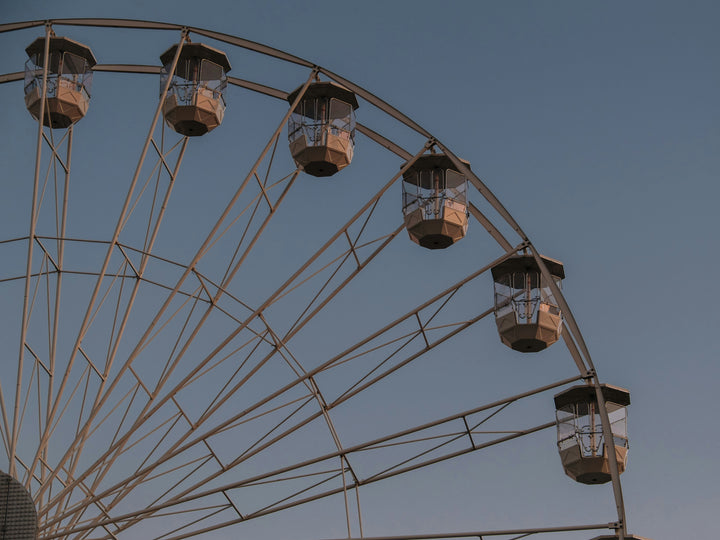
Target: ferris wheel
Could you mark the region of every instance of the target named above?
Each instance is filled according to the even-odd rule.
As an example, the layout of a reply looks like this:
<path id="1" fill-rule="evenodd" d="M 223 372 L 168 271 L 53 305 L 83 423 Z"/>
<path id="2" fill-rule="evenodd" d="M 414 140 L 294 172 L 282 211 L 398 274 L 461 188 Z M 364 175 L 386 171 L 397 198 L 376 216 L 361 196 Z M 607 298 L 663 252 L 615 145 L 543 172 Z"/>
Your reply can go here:
<path id="1" fill-rule="evenodd" d="M 25 69 L 0 74 L 4 103 L 17 103 L 18 130 L 2 152 L 9 172 L 0 239 L 3 365 L 0 390 L 2 446 L 0 512 L 5 538 L 150 538 L 178 540 L 184 538 L 278 537 L 273 525 L 288 516 L 293 538 L 638 538 L 628 534 L 620 478 L 627 462 L 626 389 L 601 382 L 578 326 L 561 291 L 565 265 L 538 249 L 475 171 L 481 170 L 388 103 L 346 78 L 291 54 L 234 36 L 177 24 L 107 19 L 64 19 L 0 25 L 0 37 L 26 59 Z M 538 446 L 539 435 L 556 432 L 543 452 L 552 454 L 563 483 L 601 492 L 610 511 L 570 513 L 564 522 L 529 524 L 519 509 L 516 527 L 498 526 L 484 516 L 474 526 L 380 532 L 372 522 L 373 508 L 428 496 L 404 481 L 453 463 L 466 470 L 499 458 L 498 449 Z"/>

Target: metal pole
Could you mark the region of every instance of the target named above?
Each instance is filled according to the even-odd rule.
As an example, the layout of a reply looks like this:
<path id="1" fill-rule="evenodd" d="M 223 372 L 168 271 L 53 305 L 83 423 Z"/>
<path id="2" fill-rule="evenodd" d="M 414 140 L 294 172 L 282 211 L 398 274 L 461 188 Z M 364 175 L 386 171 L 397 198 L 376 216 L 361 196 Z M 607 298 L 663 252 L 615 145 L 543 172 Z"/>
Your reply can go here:
<path id="1" fill-rule="evenodd" d="M 50 351 L 47 401 L 46 408 L 46 419 L 50 417 L 56 360 L 57 343 L 59 330 L 60 314 L 60 303 L 62 287 L 64 260 L 64 254 L 70 179 L 73 132 L 72 124 L 69 128 L 66 155 L 63 196 L 59 236 L 57 243 L 58 255 L 54 315 L 53 315 L 52 338 Z M 34 471 L 28 469 L 28 477 L 26 488 L 28 488 Z M 47 460 L 47 446 L 41 450 L 43 460 Z M 46 474 L 45 467 L 41 467 L 41 482 L 43 482 Z"/>
<path id="2" fill-rule="evenodd" d="M 187 30 L 183 30 L 173 61 L 170 75 L 162 93 L 146 139 L 118 221 L 94 290 L 90 300 L 66 369 L 65 375 L 58 391 L 58 396 L 53 405 L 51 417 L 47 419 L 47 425 L 42 437 L 40 446 L 46 446 L 52 430 L 50 426 L 60 404 L 59 399 L 63 392 L 86 330 L 90 322 L 94 305 L 98 295 L 113 252 L 123 226 L 127 212 L 131 202 L 134 189 L 136 185 L 158 121 L 162 111 L 163 100 L 167 93 L 172 82 L 172 77 L 179 58 L 182 47 L 187 38 Z M 35 497 L 39 498 L 47 490 L 58 473 L 76 449 L 76 444 L 72 443 L 45 484 L 41 486 Z M 40 456 L 37 452 L 30 470 L 34 470 Z M 89 428 L 89 424 L 86 424 L 81 433 L 85 433 Z"/>
<path id="3" fill-rule="evenodd" d="M 43 80 L 40 111 L 38 121 L 38 130 L 36 148 L 36 158 L 31 209 L 31 214 L 25 282 L 25 286 L 21 324 L 20 346 L 17 372 L 15 402 L 13 416 L 12 432 L 10 439 L 9 474 L 15 478 L 16 472 L 15 455 L 16 451 L 19 427 L 18 422 L 22 389 L 22 378 L 24 359 L 24 354 L 28 323 L 27 318 L 33 257 L 33 252 L 38 211 L 36 207 L 38 194 L 43 133 L 43 122 L 46 106 L 50 40 L 52 29 L 49 23 L 45 27 L 45 40 L 43 58 Z"/>

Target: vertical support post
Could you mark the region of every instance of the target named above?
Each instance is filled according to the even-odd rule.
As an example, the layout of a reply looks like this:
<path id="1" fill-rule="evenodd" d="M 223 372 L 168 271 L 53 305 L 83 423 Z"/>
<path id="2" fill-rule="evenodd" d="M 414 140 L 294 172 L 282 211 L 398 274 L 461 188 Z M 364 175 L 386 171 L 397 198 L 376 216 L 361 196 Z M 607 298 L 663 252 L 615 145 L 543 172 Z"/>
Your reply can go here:
<path id="1" fill-rule="evenodd" d="M 64 183 L 63 188 L 63 200 L 57 244 L 58 255 L 57 264 L 57 274 L 55 290 L 55 310 L 54 308 L 51 342 L 49 354 L 49 371 L 46 410 L 46 421 L 50 416 L 53 391 L 60 317 L 60 307 L 64 262 L 64 251 L 65 245 L 70 178 L 73 134 L 73 126 L 71 125 L 68 132 L 68 138 L 66 151 Z M 41 467 L 40 476 L 41 482 L 45 480 L 46 467 Z M 47 446 L 40 450 L 43 460 L 47 460 Z M 28 488 L 30 479 L 34 471 L 28 470 Z"/>
<path id="2" fill-rule="evenodd" d="M 28 240 L 28 247 L 21 327 L 14 410 L 13 415 L 12 431 L 10 436 L 9 475 L 16 477 L 16 470 L 15 457 L 20 426 L 18 425 L 22 388 L 22 378 L 23 372 L 25 343 L 27 334 L 30 285 L 32 271 L 33 253 L 37 220 L 37 203 L 42 149 L 43 129 L 43 122 L 46 106 L 50 40 L 52 29 L 50 23 L 45 24 L 45 40 L 43 58 L 43 79 L 41 103 L 38 121 L 38 130 L 36 146 L 36 158 L 31 209 L 30 229 Z"/>

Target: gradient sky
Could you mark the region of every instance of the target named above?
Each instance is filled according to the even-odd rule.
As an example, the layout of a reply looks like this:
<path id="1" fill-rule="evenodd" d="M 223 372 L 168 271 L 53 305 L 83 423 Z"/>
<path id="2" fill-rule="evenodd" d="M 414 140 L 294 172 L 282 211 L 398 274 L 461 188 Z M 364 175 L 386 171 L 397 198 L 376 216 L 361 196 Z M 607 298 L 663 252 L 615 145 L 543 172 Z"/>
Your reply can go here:
<path id="1" fill-rule="evenodd" d="M 717 243 L 720 158 L 720 32 L 720 4 L 712 1 L 480 1 L 256 2 L 208 0 L 203 2 L 127 0 L 123 2 L 0 0 L 0 22 L 75 17 L 130 18 L 186 24 L 232 34 L 285 50 L 346 77 L 399 109 L 468 161 L 544 254 L 563 260 L 568 278 L 563 287 L 603 381 L 630 388 L 630 463 L 622 479 L 630 532 L 653 539 L 711 539 L 719 533 L 713 516 L 720 507 L 717 381 L 720 376 L 720 348 L 711 336 L 718 331 L 720 295 L 713 273 L 720 265 Z M 472 461 L 466 458 L 449 472 L 439 469 L 403 481 L 405 489 L 426 491 L 428 507 L 409 507 L 379 490 L 367 509 L 379 517 L 369 529 L 374 535 L 485 528 L 486 510 L 505 526 L 513 526 L 512 514 L 523 511 L 519 488 L 500 485 L 506 475 L 510 486 L 532 485 L 536 478 L 519 479 L 520 469 L 507 469 L 493 476 L 493 487 L 474 500 Z M 563 492 L 569 522 L 583 511 L 585 490 Z M 427 407 L 442 411 L 442 391 L 453 391 L 439 374 Z M 459 245 L 445 253 L 447 266 L 458 256 L 475 264 L 484 258 Z M 532 437 L 516 455 L 532 473 L 533 447 L 545 441 Z M 2 162 L 10 162 L 14 126 L 4 125 Z M 554 497 L 552 486 L 527 488 L 532 497 Z M 542 367 L 526 359 L 517 368 L 517 378 Z M 443 492 L 431 493 L 447 474 L 458 475 Z M 23 69 L 5 59 L 0 63 L 2 73 Z M 402 517 L 395 520 L 381 508 L 390 505 Z M 467 357 L 476 354 L 467 338 L 463 343 Z M 233 66 L 232 75 L 243 78 L 243 65 Z M 117 103 L 133 99 L 117 90 Z M 559 485 L 570 481 L 556 468 Z M 509 508 L 506 500 L 517 500 L 518 508 Z M 476 222 L 471 233 L 483 234 Z M 127 152 L 137 152 L 140 139 Z M 693 278 L 708 274 L 710 282 Z M 441 500 L 457 496 L 456 504 Z"/>

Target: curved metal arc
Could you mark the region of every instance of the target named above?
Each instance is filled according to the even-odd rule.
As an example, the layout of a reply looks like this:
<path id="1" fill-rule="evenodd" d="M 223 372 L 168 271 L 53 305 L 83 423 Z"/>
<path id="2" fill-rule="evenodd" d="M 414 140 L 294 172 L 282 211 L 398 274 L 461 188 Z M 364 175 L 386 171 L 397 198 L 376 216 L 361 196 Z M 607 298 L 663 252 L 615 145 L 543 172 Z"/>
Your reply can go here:
<path id="1" fill-rule="evenodd" d="M 368 127 L 360 123 L 356 123 L 356 130 L 369 138 L 381 146 L 386 148 L 406 161 L 412 159 L 412 154 L 395 143 Z"/>
<path id="2" fill-rule="evenodd" d="M 183 30 L 186 26 L 173 23 L 167 23 L 130 19 L 96 18 L 62 18 L 60 19 L 50 19 L 42 21 L 34 21 L 15 23 L 0 25 L 0 33 L 3 32 L 20 28 L 28 28 L 45 24 L 64 26 L 79 26 L 102 27 L 159 30 Z M 14 26 L 14 28 L 4 28 Z"/>
<path id="3" fill-rule="evenodd" d="M 360 86 L 337 74 L 321 67 L 317 69 L 328 77 L 341 84 L 379 109 L 425 137 L 434 140 L 434 137 L 426 130 L 407 116 L 386 102 Z"/>
<path id="4" fill-rule="evenodd" d="M 579 351 L 575 342 L 570 332 L 562 331 L 561 336 L 571 356 L 575 362 L 578 369 L 581 374 L 585 373 L 582 378 L 587 379 L 592 376 L 592 372 L 588 371 L 584 363 L 583 358 Z"/>
<path id="5" fill-rule="evenodd" d="M 363 124 L 358 122 L 356 126 L 356 130 L 383 147 L 387 149 L 406 161 L 412 158 L 412 154 L 389 139 Z M 100 72 L 138 74 L 159 74 L 162 68 L 158 66 L 131 64 L 98 64 L 93 67 L 93 71 Z M 233 77 L 228 77 L 228 83 L 254 92 L 273 97 L 282 101 L 287 101 L 288 92 L 255 82 Z M 0 75 L 0 84 L 24 80 L 24 72 L 15 72 Z"/>
<path id="6" fill-rule="evenodd" d="M 476 538 L 517 535 L 515 539 L 523 538 L 538 535 L 583 531 L 617 531 L 617 524 L 612 522 L 586 525 L 572 525 L 517 529 L 501 529 L 477 531 L 460 531 L 439 533 L 384 536 L 366 536 L 354 537 L 350 536 L 327 540 L 452 540 L 458 538 Z M 201 531 L 195 531 L 178 536 L 167 537 L 166 540 L 180 540 L 196 536 L 219 529 L 215 526 L 206 528 Z M 116 538 L 111 532 L 106 530 L 111 535 L 105 538 Z M 236 522 L 247 521 L 244 516 Z M 229 505 L 224 506 L 226 510 Z"/>
<path id="7" fill-rule="evenodd" d="M 542 274 L 543 279 L 548 283 L 553 294 L 559 305 L 566 323 L 579 347 L 582 354 L 582 359 L 587 365 L 586 373 L 580 373 L 585 377 L 591 375 L 598 405 L 598 410 L 603 430 L 605 450 L 607 454 L 612 481 L 612 485 L 620 527 L 618 530 L 619 540 L 623 540 L 627 532 L 626 518 L 619 470 L 615 450 L 615 445 L 608 413 L 599 379 L 588 350 L 570 307 L 535 247 L 530 244 L 529 248 Z M 569 347 L 571 354 L 573 349 Z"/>
<path id="8" fill-rule="evenodd" d="M 457 538 L 480 538 L 484 536 L 531 535 L 538 534 L 593 530 L 603 530 L 607 529 L 612 530 L 616 529 L 614 522 L 613 523 L 600 524 L 569 526 L 546 527 L 531 529 L 519 529 L 493 530 L 466 532 L 453 532 L 429 534 L 398 535 L 390 536 L 379 536 L 356 538 L 330 539 L 331 540 L 451 540 Z"/>
<path id="9" fill-rule="evenodd" d="M 278 49 L 255 42 L 227 34 L 204 29 L 188 25 L 131 19 L 95 18 L 64 18 L 62 19 L 53 19 L 46 21 L 34 21 L 11 23 L 0 25 L 0 33 L 26 28 L 30 28 L 48 23 L 53 25 L 103 27 L 156 30 L 181 30 L 186 29 L 192 33 L 208 37 L 223 42 L 306 67 L 314 67 L 313 63 Z"/>
<path id="10" fill-rule="evenodd" d="M 513 247 L 504 236 L 484 214 L 471 202 L 469 202 L 468 207 L 469 212 L 485 229 L 506 252 L 510 252 L 513 251 Z"/>
<path id="11" fill-rule="evenodd" d="M 0 84 L 22 80 L 23 80 L 25 75 L 24 72 L 14 72 L 0 75 Z"/>
<path id="12" fill-rule="evenodd" d="M 492 192 L 469 167 L 468 167 L 453 153 L 444 145 L 440 141 L 436 141 L 437 146 L 451 159 L 453 163 L 458 169 L 476 188 L 481 194 L 503 218 L 516 232 L 524 242 L 529 242 L 529 239 L 520 226 Z"/>
<path id="13" fill-rule="evenodd" d="M 205 36 L 210 38 L 246 49 L 250 50 L 272 57 L 309 68 L 315 68 L 315 64 L 296 56 L 281 50 L 252 41 L 227 34 L 194 27 L 188 27 L 193 33 Z"/>
<path id="14" fill-rule="evenodd" d="M 311 393 L 320 409 L 327 428 L 331 435 L 334 443 L 338 452 L 343 452 L 343 446 L 333 421 L 329 414 L 326 400 L 315 378 L 310 376 L 303 383 Z M 272 338 L 275 342 L 275 346 L 297 376 L 301 374 L 308 374 L 306 370 L 292 352 L 288 349 L 287 345 L 271 328 L 263 316 L 261 318 L 269 331 Z M 346 456 L 345 455 L 340 457 L 345 500 L 345 505 L 348 534 L 351 535 L 350 518 L 350 512 L 347 497 L 347 487 L 345 471 L 345 464 L 349 470 L 356 484 L 358 479 Z M 292 360 L 291 363 L 280 350 L 281 348 L 285 350 Z M 293 363 L 298 367 L 299 372 L 293 367 Z"/>
<path id="15" fill-rule="evenodd" d="M 0 24 L 0 33 L 8 32 L 12 31 L 41 26 L 46 24 L 51 21 L 45 20 L 36 20 L 34 21 L 27 21 L 11 23 Z"/>

